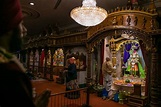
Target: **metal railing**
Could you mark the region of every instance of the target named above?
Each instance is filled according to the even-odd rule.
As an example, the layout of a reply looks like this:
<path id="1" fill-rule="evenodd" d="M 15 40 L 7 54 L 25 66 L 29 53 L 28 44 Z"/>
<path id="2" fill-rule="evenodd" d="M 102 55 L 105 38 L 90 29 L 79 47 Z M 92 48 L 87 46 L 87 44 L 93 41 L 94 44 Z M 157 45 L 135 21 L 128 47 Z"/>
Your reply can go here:
<path id="1" fill-rule="evenodd" d="M 87 88 L 80 88 L 80 89 L 68 91 L 58 93 L 52 94 L 51 95 L 50 100 L 48 106 L 49 107 L 84 107 L 86 105 L 87 99 Z"/>

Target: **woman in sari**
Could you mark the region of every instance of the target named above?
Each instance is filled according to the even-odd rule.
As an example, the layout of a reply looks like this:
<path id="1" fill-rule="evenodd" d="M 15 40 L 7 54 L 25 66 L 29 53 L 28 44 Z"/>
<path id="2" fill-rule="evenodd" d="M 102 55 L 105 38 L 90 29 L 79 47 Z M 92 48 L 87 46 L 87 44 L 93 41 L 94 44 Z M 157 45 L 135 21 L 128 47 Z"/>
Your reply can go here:
<path id="1" fill-rule="evenodd" d="M 70 59 L 69 57 L 69 62 L 66 78 L 66 91 L 73 90 L 75 90 L 79 88 L 77 80 L 77 73 L 76 68 L 75 59 L 76 58 L 72 57 Z M 66 94 L 66 97 L 72 99 L 79 98 L 80 96 L 80 95 L 79 91 L 75 91 L 77 92 L 71 92 Z"/>

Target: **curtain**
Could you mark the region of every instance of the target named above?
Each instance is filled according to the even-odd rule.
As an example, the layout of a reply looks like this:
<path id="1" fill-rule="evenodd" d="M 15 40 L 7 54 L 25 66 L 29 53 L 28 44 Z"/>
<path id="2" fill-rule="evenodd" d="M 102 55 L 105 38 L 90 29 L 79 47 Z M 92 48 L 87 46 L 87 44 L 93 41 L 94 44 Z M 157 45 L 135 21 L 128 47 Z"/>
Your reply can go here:
<path id="1" fill-rule="evenodd" d="M 100 49 L 101 49 L 100 58 L 101 65 L 99 66 L 101 66 L 100 69 L 100 84 L 103 85 L 103 79 L 102 70 L 102 66 L 104 59 L 104 46 L 106 46 L 105 41 L 105 39 L 103 39 L 100 46 L 101 46 Z"/>
<path id="2" fill-rule="evenodd" d="M 40 61 L 40 66 L 43 67 L 43 62 L 45 55 L 45 53 L 43 49 L 42 51 Z"/>
<path id="3" fill-rule="evenodd" d="M 123 60 L 124 64 L 125 64 L 130 56 L 130 53 L 129 52 L 131 48 L 132 44 L 130 42 L 129 44 L 125 44 L 124 55 L 123 56 Z"/>

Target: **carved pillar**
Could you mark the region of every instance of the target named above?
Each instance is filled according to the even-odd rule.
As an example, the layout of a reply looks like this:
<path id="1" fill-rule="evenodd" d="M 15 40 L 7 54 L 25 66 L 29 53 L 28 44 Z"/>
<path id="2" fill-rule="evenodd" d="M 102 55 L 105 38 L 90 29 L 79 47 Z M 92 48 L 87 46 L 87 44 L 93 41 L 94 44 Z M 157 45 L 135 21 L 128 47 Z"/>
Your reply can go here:
<path id="1" fill-rule="evenodd" d="M 150 102 L 152 107 L 153 105 L 154 107 L 158 105 L 157 92 L 157 71 L 158 73 L 157 68 L 158 64 L 157 66 L 157 59 L 158 61 L 157 56 L 158 56 L 156 52 L 152 52 L 152 60 L 151 71 L 150 76 L 151 74 L 151 90 L 150 88 L 151 94 L 151 102 Z"/>
<path id="2" fill-rule="evenodd" d="M 90 85 L 88 83 L 92 82 L 90 81 L 91 79 L 91 50 L 88 50 L 88 58 L 87 62 L 88 62 L 87 75 L 87 85 Z"/>
<path id="3" fill-rule="evenodd" d="M 41 71 L 42 73 L 41 66 L 41 57 L 42 49 L 40 47 L 38 50 L 39 57 L 38 68 L 38 75 L 39 75 Z"/>
<path id="4" fill-rule="evenodd" d="M 102 47 L 101 49 L 101 43 L 99 43 L 98 45 L 97 43 L 97 48 L 98 52 L 96 53 L 98 53 L 97 58 L 98 64 L 96 66 L 96 70 L 97 74 L 96 79 L 96 83 L 100 83 L 100 75 L 103 73 L 100 72 L 101 66 L 101 60 L 102 60 L 100 56 L 102 56 L 101 53 L 102 49 L 101 51 Z M 103 45 L 104 45 L 104 44 L 103 43 Z"/>
<path id="5" fill-rule="evenodd" d="M 125 68 L 122 68 L 123 63 L 124 65 L 123 60 L 123 51 L 124 53 L 123 48 L 122 46 L 120 51 L 121 55 L 121 66 L 122 70 L 120 71 L 122 71 L 120 76 L 123 77 L 124 76 Z"/>
<path id="6" fill-rule="evenodd" d="M 116 64 L 116 45 L 115 40 L 112 36 L 111 40 L 109 40 L 110 44 L 110 48 L 112 55 L 112 61 L 114 67 Z M 116 31 L 115 30 L 115 32 L 116 32 Z"/>
<path id="7" fill-rule="evenodd" d="M 151 100 L 150 101 L 150 107 L 159 107 L 159 106 L 161 103 L 161 80 L 160 82 L 161 74 L 160 70 L 161 68 L 161 48 L 160 50 L 161 42 L 161 38 L 155 36 L 155 37 L 152 38 L 153 42 L 153 46 L 151 52 L 151 66 L 150 79 L 151 77 L 150 84 L 151 84 L 150 91 Z"/>
<path id="8" fill-rule="evenodd" d="M 63 47 L 62 50 L 63 48 L 64 56 L 64 66 L 66 66 L 66 64 L 67 56 L 66 58 L 68 48 L 66 47 L 67 48 Z"/>
<path id="9" fill-rule="evenodd" d="M 46 77 L 47 75 L 46 76 L 47 72 L 47 62 L 48 52 L 48 48 L 47 47 L 44 49 L 45 53 L 45 61 L 44 74 L 44 78 L 48 78 Z"/>
<path id="10" fill-rule="evenodd" d="M 50 79 L 48 80 L 53 81 L 54 80 L 53 77 L 53 57 L 55 50 L 55 48 L 50 48 L 51 54 L 51 58 L 50 71 Z"/>
<path id="11" fill-rule="evenodd" d="M 91 79 L 92 81 L 91 76 L 91 51 L 92 53 L 91 49 L 92 51 L 90 44 L 86 44 L 88 57 L 87 60 L 87 66 L 88 64 L 87 69 L 87 75 L 86 82 L 87 80 L 86 84 L 87 82 L 87 88 L 88 86 L 87 90 L 87 94 L 86 107 L 90 107 L 89 103 L 90 99 L 90 92 L 89 91 L 91 90 L 89 90 Z"/>
<path id="12" fill-rule="evenodd" d="M 157 92 L 158 96 L 158 102 L 160 106 L 161 104 L 161 78 L 160 80 L 161 76 L 161 69 L 160 71 L 161 67 L 161 52 L 159 52 L 158 59 L 158 94 Z M 161 41 L 159 44 L 161 45 Z M 159 45 L 159 47 L 160 47 L 160 46 Z"/>
<path id="13" fill-rule="evenodd" d="M 158 48 L 158 71 L 157 75 L 158 73 L 157 78 L 157 82 L 158 84 L 157 83 L 158 88 L 157 92 L 158 91 L 157 95 L 158 93 L 158 105 L 161 105 L 161 78 L 160 80 L 161 76 L 161 38 L 160 36 L 161 36 L 161 34 L 159 35 L 158 35 L 160 38 L 158 39 L 156 40 L 160 40 L 158 42 L 157 50 Z"/>
<path id="14" fill-rule="evenodd" d="M 35 55 L 36 49 L 31 50 L 33 51 L 33 62 L 32 66 L 33 64 L 32 69 L 33 73 L 35 73 L 34 69 L 35 67 Z"/>

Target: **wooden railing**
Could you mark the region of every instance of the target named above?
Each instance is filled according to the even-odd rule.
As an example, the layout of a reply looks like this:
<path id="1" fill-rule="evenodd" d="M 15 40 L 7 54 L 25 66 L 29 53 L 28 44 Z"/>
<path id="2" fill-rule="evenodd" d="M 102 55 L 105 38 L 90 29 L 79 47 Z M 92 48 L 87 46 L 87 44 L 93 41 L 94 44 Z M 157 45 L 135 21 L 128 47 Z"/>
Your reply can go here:
<path id="1" fill-rule="evenodd" d="M 87 93 L 87 88 L 80 88 L 80 89 L 68 91 L 58 93 L 52 94 L 51 95 L 48 107 L 85 107 L 86 105 L 87 99 L 87 95 L 86 91 Z M 75 97 L 70 97 L 73 96 Z"/>

